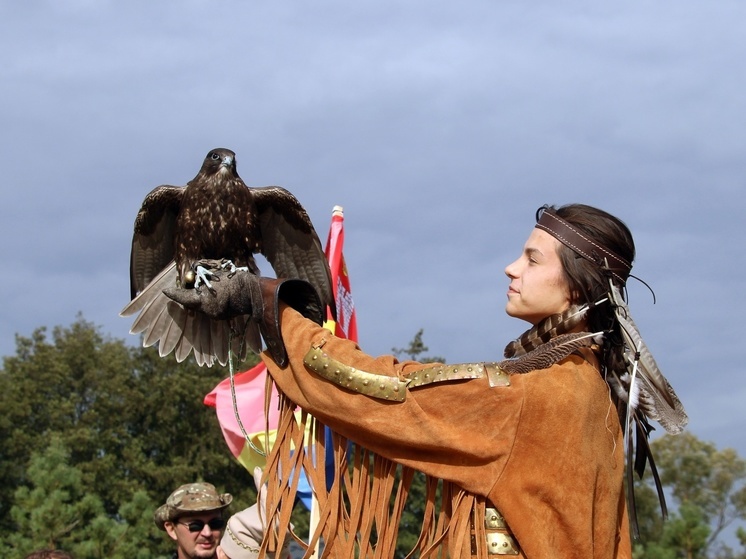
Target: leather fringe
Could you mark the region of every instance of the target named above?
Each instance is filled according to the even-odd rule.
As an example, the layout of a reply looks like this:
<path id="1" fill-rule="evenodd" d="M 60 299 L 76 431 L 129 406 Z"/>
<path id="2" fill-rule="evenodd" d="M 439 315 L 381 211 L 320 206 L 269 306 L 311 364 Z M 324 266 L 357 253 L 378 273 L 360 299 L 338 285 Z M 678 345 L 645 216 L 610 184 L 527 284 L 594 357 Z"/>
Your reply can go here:
<path id="1" fill-rule="evenodd" d="M 324 425 L 304 411 L 298 411 L 294 403 L 280 392 L 280 417 L 276 441 L 268 458 L 262 483 L 267 482 L 266 510 L 261 511 L 266 526 L 270 526 L 262 543 L 260 557 L 280 548 L 292 537 L 305 551 L 304 558 L 313 557 L 316 546 L 323 543 L 318 557 L 336 559 L 387 559 L 394 557 L 402 516 L 416 471 L 376 454 L 334 433 L 330 442 L 326 440 Z M 446 481 L 425 476 L 426 494 L 419 538 L 407 557 L 487 557 L 486 540 L 484 533 L 485 501 Z M 318 502 L 318 523 L 307 544 L 290 529 L 290 517 L 296 498 L 297 488 L 301 470 L 306 474 Z M 328 481 L 324 458 L 330 453 L 334 456 L 334 470 Z"/>

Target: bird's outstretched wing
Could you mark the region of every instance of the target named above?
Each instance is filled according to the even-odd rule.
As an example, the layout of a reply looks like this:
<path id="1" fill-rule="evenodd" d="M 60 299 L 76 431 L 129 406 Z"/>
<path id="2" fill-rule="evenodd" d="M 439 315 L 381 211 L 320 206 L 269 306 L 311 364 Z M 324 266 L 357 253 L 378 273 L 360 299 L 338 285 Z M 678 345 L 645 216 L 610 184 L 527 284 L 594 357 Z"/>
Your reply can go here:
<path id="1" fill-rule="evenodd" d="M 155 188 L 145 198 L 135 220 L 130 263 L 131 298 L 135 298 L 174 258 L 174 241 L 176 220 L 179 210 L 184 189 L 183 187 L 163 185 Z"/>
<path id="2" fill-rule="evenodd" d="M 303 279 L 312 284 L 317 291 L 323 304 L 329 306 L 335 317 L 336 313 L 330 270 L 319 238 L 307 213 L 295 196 L 281 186 L 251 188 L 258 212 L 261 234 L 261 252 L 267 259 L 278 277 Z"/>

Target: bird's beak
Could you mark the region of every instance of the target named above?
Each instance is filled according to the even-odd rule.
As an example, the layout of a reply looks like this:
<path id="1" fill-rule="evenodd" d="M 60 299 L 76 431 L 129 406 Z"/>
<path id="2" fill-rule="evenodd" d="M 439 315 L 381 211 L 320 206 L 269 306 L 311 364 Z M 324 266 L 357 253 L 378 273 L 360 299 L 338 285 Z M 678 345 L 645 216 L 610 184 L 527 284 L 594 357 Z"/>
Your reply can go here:
<path id="1" fill-rule="evenodd" d="M 233 157 L 229 155 L 225 155 L 221 163 L 221 166 L 223 166 L 230 169 L 233 163 Z"/>

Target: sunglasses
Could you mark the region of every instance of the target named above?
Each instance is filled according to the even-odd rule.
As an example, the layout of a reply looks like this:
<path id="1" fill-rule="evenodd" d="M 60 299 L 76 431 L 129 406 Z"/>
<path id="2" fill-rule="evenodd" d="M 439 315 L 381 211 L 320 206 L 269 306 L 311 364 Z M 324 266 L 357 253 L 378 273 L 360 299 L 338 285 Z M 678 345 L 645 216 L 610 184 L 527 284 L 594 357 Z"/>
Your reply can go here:
<path id="1" fill-rule="evenodd" d="M 182 522 L 177 523 L 188 527 L 188 531 L 192 533 L 201 532 L 206 524 L 207 524 L 212 531 L 221 530 L 225 525 L 225 521 L 221 518 L 213 518 L 207 522 L 200 520 L 194 520 L 190 522 L 186 523 Z"/>

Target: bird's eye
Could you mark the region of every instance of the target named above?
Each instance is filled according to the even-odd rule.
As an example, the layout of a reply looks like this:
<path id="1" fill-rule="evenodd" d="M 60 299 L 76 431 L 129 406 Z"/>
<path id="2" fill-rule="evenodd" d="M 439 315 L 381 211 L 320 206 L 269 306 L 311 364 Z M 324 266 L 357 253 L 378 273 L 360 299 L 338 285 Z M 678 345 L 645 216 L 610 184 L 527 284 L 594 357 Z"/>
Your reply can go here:
<path id="1" fill-rule="evenodd" d="M 212 153 L 211 155 L 211 159 L 213 160 L 217 160 L 221 158 L 220 157 L 217 153 Z"/>

